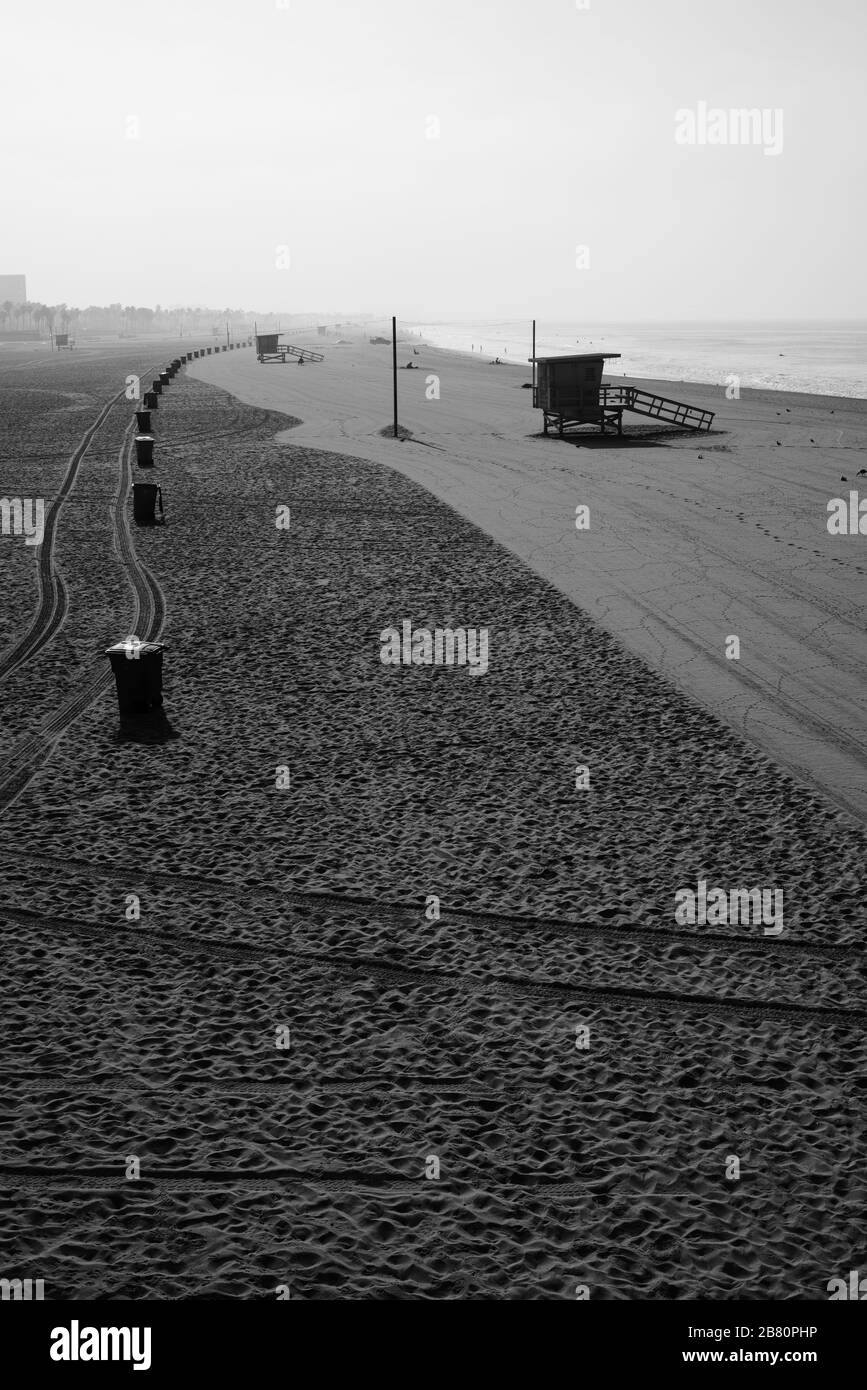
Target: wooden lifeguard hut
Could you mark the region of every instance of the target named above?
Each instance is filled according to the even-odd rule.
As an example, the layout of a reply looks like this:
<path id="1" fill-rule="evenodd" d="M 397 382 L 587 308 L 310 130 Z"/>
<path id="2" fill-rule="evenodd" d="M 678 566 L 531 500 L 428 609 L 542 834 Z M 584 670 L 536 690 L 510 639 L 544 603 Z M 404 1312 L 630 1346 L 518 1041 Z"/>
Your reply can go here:
<path id="1" fill-rule="evenodd" d="M 259 362 L 271 360 L 286 360 L 278 345 L 279 334 L 274 332 L 269 334 L 256 334 L 256 351 Z"/>
<path id="2" fill-rule="evenodd" d="M 279 342 L 280 333 L 256 334 L 256 352 L 259 363 L 274 361 L 286 362 L 287 358 L 291 358 L 301 362 L 307 361 L 320 362 L 324 360 L 324 355 L 309 348 Z"/>
<path id="3" fill-rule="evenodd" d="M 566 355 L 533 359 L 536 370 L 532 404 L 543 412 L 543 432 L 547 435 L 552 425 L 562 437 L 566 430 L 587 424 L 598 424 L 603 435 L 608 425 L 615 425 L 618 434 L 622 434 L 622 414 L 626 410 L 698 431 L 710 431 L 715 413 L 625 384 L 604 384 L 602 380 L 605 360 L 620 358 L 620 353 Z"/>
<path id="4" fill-rule="evenodd" d="M 603 434 L 607 423 L 614 423 L 622 433 L 622 406 L 605 404 L 601 389 L 605 360 L 620 357 L 619 353 L 603 354 L 581 354 L 536 358 L 536 383 L 533 400 L 533 405 L 543 411 L 545 435 L 553 424 L 562 436 L 566 428 L 582 424 L 599 423 Z"/>

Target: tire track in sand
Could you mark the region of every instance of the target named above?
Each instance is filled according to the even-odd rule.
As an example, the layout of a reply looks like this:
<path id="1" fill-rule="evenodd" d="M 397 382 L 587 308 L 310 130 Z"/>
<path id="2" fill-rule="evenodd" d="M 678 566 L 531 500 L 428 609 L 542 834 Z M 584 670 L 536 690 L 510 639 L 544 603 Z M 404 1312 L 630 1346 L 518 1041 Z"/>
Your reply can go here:
<path id="1" fill-rule="evenodd" d="M 132 628 L 145 641 L 156 641 L 165 622 L 165 597 L 159 583 L 137 556 L 130 528 L 127 501 L 132 482 L 132 433 L 135 422 L 129 422 L 118 454 L 119 480 L 112 511 L 115 547 L 135 595 L 136 607 Z M 13 802 L 45 764 L 56 744 L 66 731 L 110 684 L 112 677 L 110 669 L 101 669 L 76 689 L 67 701 L 42 721 L 39 727 L 16 746 L 6 760 L 0 780 L 0 814 Z M 49 639 L 43 634 L 40 640 L 32 643 L 21 660 L 33 655 Z M 105 409 L 89 433 L 90 438 L 118 398 L 114 398 Z M 67 491 L 74 482 L 75 472 L 68 473 L 63 483 Z M 76 452 L 79 463 L 87 449 L 81 444 Z M 51 566 L 51 547 L 47 553 L 49 570 Z"/>
<path id="2" fill-rule="evenodd" d="M 80 466 L 97 433 L 114 407 L 126 392 L 122 388 L 103 408 L 84 434 L 70 458 L 58 491 L 47 511 L 42 542 L 39 547 L 39 561 L 37 571 L 39 587 L 39 601 L 26 632 L 0 660 L 0 680 L 5 679 L 46 645 L 64 623 L 68 610 L 68 592 L 61 574 L 54 561 L 54 548 L 60 515 L 65 502 L 75 487 Z"/>

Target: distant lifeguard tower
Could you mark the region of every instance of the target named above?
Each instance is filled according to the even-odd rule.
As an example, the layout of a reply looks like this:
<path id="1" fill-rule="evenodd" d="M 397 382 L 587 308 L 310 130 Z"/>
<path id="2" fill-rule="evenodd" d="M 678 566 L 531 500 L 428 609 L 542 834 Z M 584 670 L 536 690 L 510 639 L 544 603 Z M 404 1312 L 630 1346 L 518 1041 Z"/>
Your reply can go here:
<path id="1" fill-rule="evenodd" d="M 621 435 L 623 410 L 628 410 L 696 430 L 709 430 L 714 417 L 714 413 L 623 384 L 603 384 L 604 361 L 621 358 L 619 353 L 601 354 L 580 354 L 535 358 L 536 382 L 533 394 L 533 406 L 543 411 L 543 432 L 547 435 L 553 426 L 562 437 L 566 430 L 587 424 L 598 424 L 602 433 L 612 424 Z"/>

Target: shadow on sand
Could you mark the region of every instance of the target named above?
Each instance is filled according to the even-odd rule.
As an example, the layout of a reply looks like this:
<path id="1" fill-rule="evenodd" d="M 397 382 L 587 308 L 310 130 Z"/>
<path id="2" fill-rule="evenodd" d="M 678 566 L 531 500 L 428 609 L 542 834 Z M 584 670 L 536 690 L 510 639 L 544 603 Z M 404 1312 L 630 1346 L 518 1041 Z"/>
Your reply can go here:
<path id="1" fill-rule="evenodd" d="M 121 742 L 131 742 L 147 745 L 161 744 L 182 737 L 170 722 L 161 707 L 141 714 L 121 716 L 117 737 Z"/>
<path id="2" fill-rule="evenodd" d="M 631 429 L 618 436 L 615 432 L 601 433 L 598 428 L 590 426 L 586 430 L 578 429 L 569 430 L 562 437 L 551 431 L 547 436 L 541 431 L 532 438 L 553 440 L 576 447 L 607 450 L 665 447 L 675 442 L 692 441 L 699 450 L 707 446 L 704 442 L 725 432 L 712 430 L 708 433 L 676 428 L 655 427 Z"/>

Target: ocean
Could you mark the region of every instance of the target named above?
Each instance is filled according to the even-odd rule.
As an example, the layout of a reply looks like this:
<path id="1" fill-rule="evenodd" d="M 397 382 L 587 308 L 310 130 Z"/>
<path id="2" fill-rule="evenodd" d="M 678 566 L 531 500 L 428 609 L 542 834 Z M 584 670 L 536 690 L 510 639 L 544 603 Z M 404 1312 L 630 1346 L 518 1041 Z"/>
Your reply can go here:
<path id="1" fill-rule="evenodd" d="M 867 398 L 867 321 L 761 322 L 722 322 L 675 324 L 624 323 L 598 324 L 560 323 L 538 320 L 536 328 L 536 356 L 584 352 L 620 352 L 621 358 L 606 364 L 606 378 L 621 376 L 724 384 L 728 376 L 737 376 L 741 387 Z M 408 328 L 433 346 L 526 362 L 531 353 L 531 325 L 529 321 L 490 320 L 469 322 L 415 323 Z"/>

